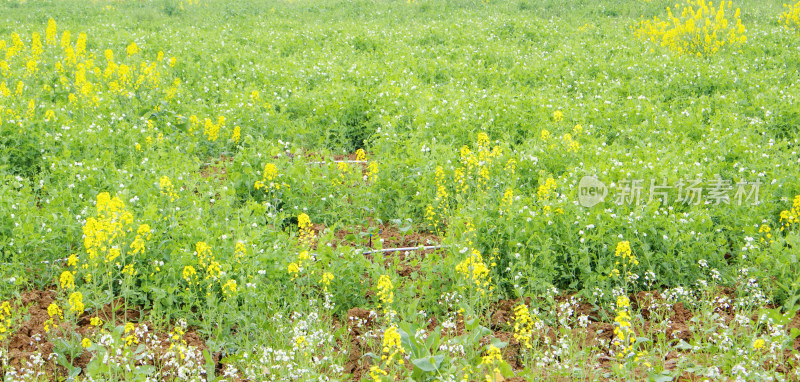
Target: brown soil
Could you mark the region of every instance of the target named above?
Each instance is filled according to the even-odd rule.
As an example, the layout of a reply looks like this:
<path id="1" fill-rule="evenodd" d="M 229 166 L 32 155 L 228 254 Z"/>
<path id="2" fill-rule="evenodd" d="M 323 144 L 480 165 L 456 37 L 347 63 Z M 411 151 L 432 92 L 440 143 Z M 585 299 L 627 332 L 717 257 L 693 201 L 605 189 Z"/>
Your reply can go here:
<path id="1" fill-rule="evenodd" d="M 369 218 L 369 224 L 366 226 L 362 225 L 347 229 L 340 229 L 335 234 L 338 244 L 346 244 L 371 248 L 375 248 L 382 238 L 382 246 L 384 249 L 393 248 L 414 247 L 436 245 L 441 242 L 441 238 L 431 233 L 419 232 L 413 231 L 405 233 L 401 232 L 397 226 L 389 224 L 377 224 Z"/>
<path id="2" fill-rule="evenodd" d="M 234 158 L 223 155 L 218 158 L 209 158 L 209 164 L 201 167 L 200 172 L 201 177 L 206 178 L 211 178 L 218 181 L 222 181 L 227 179 L 227 166 L 232 162 Z"/>
<path id="3" fill-rule="evenodd" d="M 684 303 L 676 303 L 672 308 L 671 316 L 669 317 L 671 322 L 666 332 L 668 339 L 678 339 L 686 341 L 692 338 L 693 334 L 690 325 L 690 321 L 693 316 L 692 312 L 685 308 Z"/>
<path id="4" fill-rule="evenodd" d="M 326 161 L 332 157 L 333 161 L 357 161 L 357 155 L 355 152 L 346 154 L 340 154 L 334 155 L 327 157 L 319 153 L 311 151 L 305 151 L 298 155 L 300 155 L 305 158 L 307 158 L 311 161 L 317 161 L 321 162 Z M 373 156 L 369 153 L 365 153 L 367 160 Z M 297 155 L 291 154 L 287 154 L 288 157 L 293 158 Z"/>
<path id="5" fill-rule="evenodd" d="M 8 361 L 7 365 L 19 369 L 25 366 L 26 362 L 36 355 L 40 356 L 46 361 L 53 351 L 53 344 L 47 340 L 47 334 L 44 329 L 44 323 L 50 318 L 46 308 L 55 300 L 55 293 L 50 290 L 46 291 L 31 291 L 25 292 L 21 295 L 20 302 L 27 310 L 26 318 L 17 329 L 13 330 L 9 337 L 8 354 Z M 43 365 L 44 371 L 47 375 L 58 376 L 66 376 L 66 369 L 52 361 L 48 361 Z M 57 321 L 58 328 L 50 329 L 54 333 L 66 332 L 70 328 Z"/>
<path id="6" fill-rule="evenodd" d="M 352 380 L 357 381 L 368 372 L 371 365 L 363 356 L 370 351 L 369 342 L 366 336 L 377 327 L 376 322 L 378 316 L 369 310 L 355 307 L 347 311 L 347 324 L 349 335 L 349 347 L 348 351 L 349 357 L 347 364 L 345 365 L 344 372 L 352 375 Z"/>
<path id="7" fill-rule="evenodd" d="M 140 321 L 146 312 L 132 305 L 124 310 L 124 302 L 121 298 L 93 312 L 86 312 L 76 319 L 76 325 L 56 318 L 55 327 L 51 328 L 49 333 L 45 332 L 45 322 L 50 319 L 47 309 L 51 303 L 56 302 L 56 294 L 54 290 L 30 290 L 22 293 L 18 302 L 12 302 L 12 306 L 21 306 L 21 310 L 26 312 L 19 326 L 11 329 L 8 339 L 8 361 L 6 365 L 18 369 L 26 366 L 33 359 L 39 357 L 45 361 L 39 369 L 45 377 L 54 380 L 67 375 L 67 369 L 57 363 L 53 354 L 54 344 L 52 340 L 59 338 L 87 337 L 95 333 L 99 329 L 91 325 L 91 318 L 98 317 L 115 326 L 131 322 L 135 327 L 146 325 L 151 330 L 155 329 L 150 323 Z M 149 364 L 157 364 L 169 350 L 171 340 L 170 333 L 156 330 L 153 334 L 161 348 L 150 348 L 154 358 Z M 182 339 L 188 345 L 201 350 L 207 349 L 205 342 L 195 330 L 189 327 Z M 72 365 L 84 369 L 94 356 L 89 350 L 84 350 L 69 361 Z M 219 370 L 224 366 L 219 363 L 220 355 L 215 353 L 214 358 Z M 0 375 L 3 376 L 5 369 Z"/>

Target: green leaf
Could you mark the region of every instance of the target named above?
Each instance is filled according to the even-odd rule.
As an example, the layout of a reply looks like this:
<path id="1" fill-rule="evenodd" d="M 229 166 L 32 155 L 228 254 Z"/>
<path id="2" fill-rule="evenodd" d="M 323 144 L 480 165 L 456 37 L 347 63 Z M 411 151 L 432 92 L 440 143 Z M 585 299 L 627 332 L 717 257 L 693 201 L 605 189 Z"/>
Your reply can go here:
<path id="1" fill-rule="evenodd" d="M 215 364 L 211 355 L 207 349 L 203 349 L 203 356 L 205 361 L 206 377 L 208 382 L 212 382 L 216 380 L 215 376 Z"/>
<path id="2" fill-rule="evenodd" d="M 656 374 L 651 374 L 649 377 L 649 381 L 654 382 L 665 382 L 672 381 L 673 377 L 667 374 L 667 372 L 662 372 L 664 373 Z"/>
<path id="3" fill-rule="evenodd" d="M 424 372 L 429 373 L 434 372 L 439 369 L 431 361 L 432 357 L 425 357 L 412 360 L 412 364 L 417 368 Z"/>
<path id="4" fill-rule="evenodd" d="M 506 378 L 509 378 L 514 376 L 514 372 L 512 368 L 507 362 L 504 361 L 499 364 L 500 373 Z"/>
<path id="5" fill-rule="evenodd" d="M 679 340 L 681 341 L 674 347 L 680 350 L 692 350 L 693 348 L 693 346 L 683 340 Z"/>

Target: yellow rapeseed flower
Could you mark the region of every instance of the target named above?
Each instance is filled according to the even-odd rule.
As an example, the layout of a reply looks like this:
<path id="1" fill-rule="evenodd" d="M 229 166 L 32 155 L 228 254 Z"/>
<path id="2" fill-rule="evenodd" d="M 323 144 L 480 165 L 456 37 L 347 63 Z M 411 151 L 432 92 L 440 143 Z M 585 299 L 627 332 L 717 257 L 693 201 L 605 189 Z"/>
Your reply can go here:
<path id="1" fill-rule="evenodd" d="M 73 292 L 69 297 L 70 311 L 78 314 L 83 313 L 85 306 L 83 302 L 83 298 L 82 293 L 78 292 Z"/>
<path id="2" fill-rule="evenodd" d="M 129 57 L 137 53 L 138 53 L 139 49 L 136 43 L 134 42 L 133 42 L 127 46 L 126 51 L 126 52 Z"/>
<path id="3" fill-rule="evenodd" d="M 75 287 L 74 280 L 74 275 L 72 272 L 68 271 L 63 271 L 65 272 L 62 272 L 59 278 L 60 284 L 62 288 L 67 289 L 72 289 Z"/>

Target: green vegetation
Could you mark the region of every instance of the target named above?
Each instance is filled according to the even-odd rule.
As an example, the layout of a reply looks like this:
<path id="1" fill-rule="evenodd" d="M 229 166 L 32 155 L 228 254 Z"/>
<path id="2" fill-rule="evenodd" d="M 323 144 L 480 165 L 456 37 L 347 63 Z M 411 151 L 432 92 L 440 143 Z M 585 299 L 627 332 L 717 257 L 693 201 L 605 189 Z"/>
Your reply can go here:
<path id="1" fill-rule="evenodd" d="M 111 0 L 7 1 L 0 3 L 0 302 L 0 372 L 6 380 L 482 380 L 795 380 L 799 378 L 800 240 L 800 105 L 799 4 L 741 0 L 734 4 L 602 1 L 326 1 Z M 603 195 L 587 203 L 587 184 Z"/>

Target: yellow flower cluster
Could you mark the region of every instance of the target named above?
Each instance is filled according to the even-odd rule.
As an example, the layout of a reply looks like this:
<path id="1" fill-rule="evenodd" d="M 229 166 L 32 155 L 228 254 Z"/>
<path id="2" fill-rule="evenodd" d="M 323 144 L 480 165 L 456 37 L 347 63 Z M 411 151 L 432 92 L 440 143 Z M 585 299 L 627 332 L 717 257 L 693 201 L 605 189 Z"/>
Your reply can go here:
<path id="1" fill-rule="evenodd" d="M 133 42 L 127 46 L 126 51 L 127 55 L 130 56 L 134 55 L 134 54 L 138 53 L 139 50 L 137 44 L 134 42 Z"/>
<path id="2" fill-rule="evenodd" d="M 780 214 L 781 231 L 787 230 L 800 223 L 800 195 L 796 195 L 793 200 L 792 208 L 782 211 Z"/>
<path id="3" fill-rule="evenodd" d="M 192 266 L 189 265 L 185 266 L 182 272 L 182 276 L 185 281 L 191 285 L 197 278 L 197 274 L 196 269 Z"/>
<path id="4" fill-rule="evenodd" d="M 781 14 L 780 19 L 781 24 L 790 29 L 796 29 L 800 28 L 800 0 L 795 3 L 790 5 L 784 3 L 783 5 L 786 10 Z"/>
<path id="5" fill-rule="evenodd" d="M 575 139 L 574 141 L 572 134 L 568 133 L 567 133 L 562 136 L 562 139 L 567 152 L 578 152 L 580 145 Z"/>
<path id="6" fill-rule="evenodd" d="M 143 253 L 145 245 L 145 240 L 149 240 L 152 237 L 150 225 L 146 224 L 141 224 L 137 229 L 137 234 L 134 240 L 131 244 L 131 253 L 134 255 Z"/>
<path id="7" fill-rule="evenodd" d="M 477 249 L 472 249 L 469 256 L 458 264 L 456 266 L 456 271 L 467 280 L 468 284 L 474 285 L 481 295 L 485 296 L 487 292 L 491 292 L 494 288 L 491 285 L 492 280 L 489 274 L 490 270 L 486 263 L 485 263 L 481 254 Z M 491 257 L 490 261 L 494 260 Z"/>
<path id="8" fill-rule="evenodd" d="M 311 245 L 312 242 L 315 236 L 309 216 L 305 213 L 301 213 L 298 217 L 299 240 L 302 244 Z"/>
<path id="9" fill-rule="evenodd" d="M 514 338 L 527 349 L 532 349 L 531 341 L 533 336 L 534 320 L 531 315 L 526 304 L 522 303 L 514 307 Z"/>
<path id="10" fill-rule="evenodd" d="M 382 307 L 384 314 L 389 314 L 391 306 L 393 303 L 394 294 L 393 296 L 393 284 L 390 277 L 387 275 L 381 275 L 379 279 L 377 284 L 378 296 L 380 302 L 379 307 Z"/>
<path id="11" fill-rule="evenodd" d="M 283 187 L 288 187 L 287 183 L 280 183 L 276 181 L 278 177 L 278 170 L 276 166 L 272 163 L 267 163 L 264 168 L 262 178 L 261 180 L 255 182 L 254 187 L 257 191 L 263 189 L 267 192 L 275 190 L 275 191 L 279 190 Z"/>
<path id="12" fill-rule="evenodd" d="M 396 358 L 399 365 L 404 364 L 404 358 L 405 350 L 402 345 L 401 337 L 396 326 L 388 327 L 384 333 L 382 345 L 382 361 L 386 362 L 387 366 L 392 364 L 392 363 Z"/>
<path id="13" fill-rule="evenodd" d="M 220 263 L 216 261 L 210 246 L 204 242 L 198 242 L 195 247 L 195 251 L 197 256 L 197 260 L 199 265 L 206 273 L 205 279 L 217 280 L 221 272 L 221 267 Z"/>
<path id="14" fill-rule="evenodd" d="M 59 281 L 61 288 L 70 290 L 75 288 L 74 279 L 74 273 L 71 272 L 67 270 L 62 272 L 59 278 Z"/>
<path id="15" fill-rule="evenodd" d="M 482 356 L 480 365 L 486 367 L 489 371 L 489 372 L 485 379 L 487 382 L 491 382 L 495 380 L 495 376 L 500 375 L 499 365 L 503 360 L 501 352 L 499 348 L 493 345 L 489 345 L 486 355 Z"/>
<path id="16" fill-rule="evenodd" d="M 70 306 L 70 312 L 73 312 L 79 314 L 83 313 L 85 306 L 83 302 L 83 296 L 81 292 L 74 292 L 70 294 L 68 301 Z"/>
<path id="17" fill-rule="evenodd" d="M 238 144 L 241 138 L 241 129 L 238 125 L 234 127 L 231 137 L 231 141 Z"/>
<path id="18" fill-rule="evenodd" d="M 363 149 L 359 148 L 360 149 L 356 150 L 356 160 L 358 161 L 362 161 L 362 162 L 367 160 L 365 151 Z"/>
<path id="19" fill-rule="evenodd" d="M 500 214 L 503 215 L 509 213 L 513 203 L 514 198 L 514 194 L 513 189 L 507 188 L 505 191 L 500 204 Z"/>
<path id="20" fill-rule="evenodd" d="M 173 202 L 177 199 L 178 196 L 172 183 L 169 177 L 165 176 L 161 176 L 159 179 L 159 187 L 161 194 L 166 195 L 170 197 L 170 201 Z"/>
<path id="21" fill-rule="evenodd" d="M 13 316 L 10 304 L 8 301 L 4 301 L 0 306 L 0 341 L 4 340 L 7 336 L 10 330 L 12 323 Z"/>
<path id="22" fill-rule="evenodd" d="M 328 291 L 328 287 L 330 286 L 331 282 L 334 278 L 334 277 L 333 273 L 329 272 L 323 272 L 322 276 L 319 282 L 323 287 L 324 292 L 327 293 Z"/>
<path id="23" fill-rule="evenodd" d="M 663 20 L 656 17 L 652 20 L 644 20 L 640 22 L 635 32 L 638 37 L 669 48 L 681 54 L 695 55 L 699 57 L 708 56 L 716 53 L 725 46 L 738 47 L 746 41 L 745 28 L 741 22 L 739 8 L 732 12 L 732 2 L 721 0 L 715 9 L 713 2 L 702 0 L 687 0 L 685 5 L 675 4 L 675 12 L 681 11 L 678 16 L 674 15 L 671 8 L 667 8 L 668 17 Z"/>
<path id="24" fill-rule="evenodd" d="M 367 176 L 370 182 L 374 182 L 377 181 L 377 177 L 379 169 L 378 166 L 377 162 L 371 161 L 368 165 L 368 172 Z"/>
<path id="25" fill-rule="evenodd" d="M 179 7 L 181 11 L 185 10 L 185 9 L 184 5 L 189 6 L 196 6 L 200 4 L 200 0 L 181 0 L 179 3 Z"/>
<path id="26" fill-rule="evenodd" d="M 98 194 L 96 204 L 97 212 L 96 216 L 88 218 L 83 226 L 84 240 L 84 247 L 88 256 L 79 260 L 75 253 L 69 256 L 67 264 L 73 271 L 63 271 L 58 281 L 62 288 L 70 290 L 75 288 L 75 281 L 81 277 L 85 283 L 91 283 L 93 279 L 92 272 L 100 270 L 110 278 L 100 279 L 109 282 L 115 282 L 114 269 L 118 270 L 118 275 L 136 276 L 139 272 L 135 267 L 135 257 L 126 255 L 139 255 L 144 253 L 146 242 L 152 235 L 152 230 L 148 224 L 142 224 L 137 227 L 135 236 L 128 246 L 128 235 L 133 232 L 133 216 L 126 208 L 124 203 L 117 197 L 111 197 L 109 193 L 103 192 Z"/>
<path id="27" fill-rule="evenodd" d="M 549 200 L 553 193 L 556 187 L 556 182 L 552 177 L 548 177 L 543 184 L 540 185 L 537 190 L 537 195 L 539 199 L 544 200 Z"/>
<path id="28" fill-rule="evenodd" d="M 108 192 L 103 192 L 97 195 L 97 217 L 91 217 L 87 219 L 83 228 L 84 238 L 84 246 L 91 260 L 102 254 L 104 255 L 111 250 L 116 239 L 125 233 L 132 221 L 132 214 L 128 212 L 122 200 L 117 197 L 112 198 Z"/>
<path id="29" fill-rule="evenodd" d="M 339 170 L 340 174 L 340 178 L 343 182 L 344 181 L 346 174 L 350 172 L 348 163 L 344 161 L 341 161 L 337 163 L 337 169 Z"/>
<path id="30" fill-rule="evenodd" d="M 141 61 L 139 65 L 114 62 L 113 51 L 107 50 L 104 55 L 106 59 L 104 69 L 94 53 L 87 51 L 88 36 L 84 33 L 79 33 L 76 42 L 72 43 L 72 34 L 68 31 L 64 31 L 59 40 L 57 27 L 54 19 L 49 19 L 45 31 L 44 45 L 39 32 L 32 32 L 30 39 L 30 50 L 18 33 L 11 33 L 11 44 L 7 45 L 4 39 L 0 41 L 0 70 L 8 83 L 12 83 L 11 68 L 16 67 L 24 68 L 21 79 L 16 84 L 16 95 L 22 97 L 25 89 L 44 89 L 45 94 L 54 92 L 57 87 L 66 90 L 69 103 L 79 107 L 97 107 L 102 100 L 112 102 L 114 97 L 103 96 L 132 97 L 135 91 L 140 89 L 149 90 L 161 89 L 161 73 L 158 62 Z M 35 103 L 28 102 L 26 118 L 31 119 L 35 117 Z M 5 80 L 0 88 L 0 95 L 8 96 L 10 92 Z M 139 50 L 135 44 L 131 44 L 126 51 L 135 53 Z M 55 112 L 50 111 L 44 119 L 53 121 Z M 50 79 L 50 73 L 57 74 L 55 87 Z M 13 114 L 16 120 L 22 117 L 22 112 Z"/>
<path id="31" fill-rule="evenodd" d="M 124 329 L 122 341 L 124 342 L 125 347 L 129 347 L 140 342 L 135 334 L 135 327 L 133 323 L 128 322 L 124 325 Z"/>
<path id="32" fill-rule="evenodd" d="M 614 337 L 612 344 L 615 348 L 617 358 L 621 358 L 626 357 L 632 353 L 635 340 L 634 332 L 631 324 L 630 305 L 630 300 L 625 296 L 618 296 L 616 304 L 616 312 L 614 333 Z"/>
<path id="33" fill-rule="evenodd" d="M 456 182 L 456 189 L 461 193 L 465 193 L 468 187 L 467 180 L 476 179 L 480 190 L 485 189 L 489 179 L 489 167 L 491 166 L 493 159 L 500 157 L 502 154 L 502 149 L 498 146 L 490 147 L 490 141 L 487 133 L 482 132 L 477 135 L 476 141 L 477 151 L 473 153 L 465 144 L 460 150 L 460 162 L 463 166 L 455 171 L 454 177 Z"/>
<path id="34" fill-rule="evenodd" d="M 301 251 L 298 255 L 297 261 L 290 263 L 287 268 L 288 273 L 292 275 L 292 280 L 295 280 L 304 269 L 307 264 L 310 263 L 311 259 L 310 255 L 308 251 Z"/>
<path id="35" fill-rule="evenodd" d="M 510 158 L 506 163 L 504 167 L 504 171 L 508 173 L 513 175 L 515 173 L 517 162 L 514 158 Z"/>
<path id="36" fill-rule="evenodd" d="M 444 170 L 442 166 L 437 166 L 435 170 L 436 194 L 435 200 L 440 203 L 444 202 L 448 196 L 448 194 L 444 184 L 445 178 Z"/>
<path id="37" fill-rule="evenodd" d="M 623 262 L 627 265 L 638 265 L 638 260 L 632 252 L 629 241 L 621 241 L 617 244 L 615 252 L 615 256 L 621 257 Z"/>
<path id="38" fill-rule="evenodd" d="M 219 116 L 216 125 L 210 118 L 205 118 L 204 123 L 204 134 L 208 139 L 208 140 L 212 142 L 216 141 L 219 137 L 219 132 L 221 128 L 225 125 L 225 116 Z"/>
<path id="39" fill-rule="evenodd" d="M 225 298 L 231 297 L 235 295 L 237 291 L 237 283 L 234 279 L 229 279 L 227 282 L 222 285 L 222 291 L 225 296 Z"/>
<path id="40" fill-rule="evenodd" d="M 170 334 L 170 345 L 169 350 L 177 350 L 178 355 L 180 360 L 184 360 L 186 356 L 188 350 L 188 344 L 184 337 L 186 330 L 185 321 L 179 321 L 178 325 L 174 327 Z"/>
<path id="41" fill-rule="evenodd" d="M 773 241 L 771 232 L 771 228 L 767 225 L 763 223 L 759 228 L 759 233 L 763 233 L 763 237 L 760 240 L 761 243 L 766 242 L 772 245 Z"/>
<path id="42" fill-rule="evenodd" d="M 234 252 L 234 256 L 237 262 L 237 263 L 241 263 L 241 260 L 245 258 L 247 254 L 247 251 L 244 243 L 240 241 L 238 241 L 235 246 Z"/>
<path id="43" fill-rule="evenodd" d="M 195 244 L 195 250 L 192 256 L 189 260 L 190 264 L 183 266 L 180 276 L 189 286 L 185 286 L 185 291 L 191 291 L 196 286 L 198 292 L 205 292 L 205 297 L 212 297 L 212 295 L 220 295 L 224 299 L 235 296 L 239 289 L 239 285 L 235 279 L 225 277 L 226 274 L 235 275 L 237 271 L 236 266 L 228 267 L 226 263 L 225 271 L 223 274 L 223 265 L 217 261 L 211 247 L 205 242 L 202 241 Z M 234 255 L 238 260 L 245 255 L 245 248 L 243 243 L 238 242 L 234 251 Z"/>
<path id="44" fill-rule="evenodd" d="M 374 382 L 378 382 L 383 381 L 384 377 L 389 375 L 388 374 L 388 373 L 378 366 L 377 365 L 373 365 L 370 369 L 370 376 Z"/>
<path id="45" fill-rule="evenodd" d="M 48 306 L 47 311 L 49 316 L 48 320 L 44 322 L 44 329 L 46 333 L 50 333 L 49 332 L 51 328 L 57 328 L 58 326 L 55 321 L 56 319 L 63 320 L 63 311 L 56 303 L 52 303 Z"/>
<path id="46" fill-rule="evenodd" d="M 425 218 L 428 222 L 429 225 L 436 231 L 438 227 L 440 222 L 439 221 L 436 214 L 434 207 L 430 204 L 429 203 L 426 207 L 425 214 Z"/>

